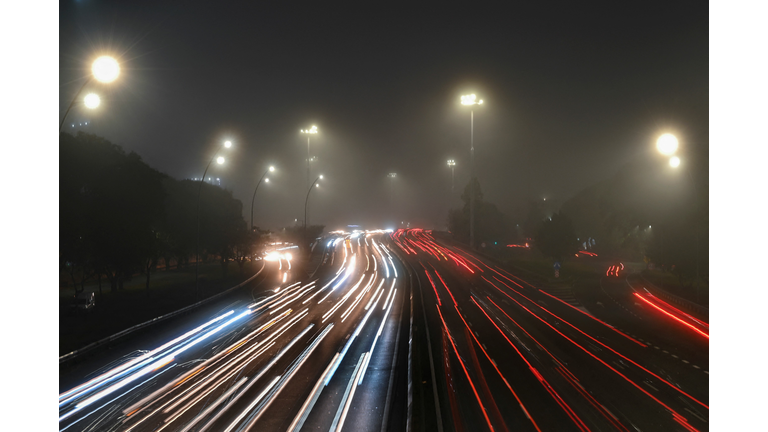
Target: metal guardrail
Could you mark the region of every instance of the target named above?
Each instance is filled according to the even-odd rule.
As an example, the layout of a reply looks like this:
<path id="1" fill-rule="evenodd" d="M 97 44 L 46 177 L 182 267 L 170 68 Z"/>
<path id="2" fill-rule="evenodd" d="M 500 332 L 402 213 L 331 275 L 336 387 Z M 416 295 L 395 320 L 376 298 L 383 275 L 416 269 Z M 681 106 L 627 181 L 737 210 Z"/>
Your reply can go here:
<path id="1" fill-rule="evenodd" d="M 262 268 L 255 274 L 241 283 L 222 292 L 181 309 L 165 314 L 147 321 L 133 326 L 74 351 L 59 357 L 59 365 L 78 357 L 99 347 L 107 344 L 136 331 L 189 311 L 199 307 L 234 290 L 243 286 L 257 277 L 265 269 L 265 262 L 263 261 Z"/>
<path id="2" fill-rule="evenodd" d="M 644 277 L 640 275 L 640 277 L 647 285 L 645 288 L 652 292 L 651 293 L 692 313 L 699 314 L 708 321 L 709 315 L 709 311 L 708 307 L 703 306 L 677 296 L 654 285 Z"/>

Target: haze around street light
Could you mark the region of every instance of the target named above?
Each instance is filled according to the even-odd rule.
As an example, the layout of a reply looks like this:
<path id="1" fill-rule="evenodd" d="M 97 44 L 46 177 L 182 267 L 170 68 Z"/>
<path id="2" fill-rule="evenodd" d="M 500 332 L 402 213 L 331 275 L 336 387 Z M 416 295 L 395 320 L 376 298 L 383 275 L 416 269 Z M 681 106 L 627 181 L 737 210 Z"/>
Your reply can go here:
<path id="1" fill-rule="evenodd" d="M 94 109 L 98 107 L 100 104 L 100 100 L 99 96 L 93 93 L 89 93 L 91 94 L 86 95 L 84 99 L 84 103 L 86 107 L 90 109 Z"/>
<path id="2" fill-rule="evenodd" d="M 100 56 L 93 62 L 92 69 L 93 77 L 98 81 L 104 83 L 110 83 L 116 79 L 120 73 L 120 67 L 117 61 L 112 56 Z"/>
<path id="3" fill-rule="evenodd" d="M 673 135 L 669 133 L 665 133 L 658 138 L 657 143 L 657 148 L 660 153 L 664 155 L 672 155 L 677 151 L 678 147 L 678 139 Z"/>

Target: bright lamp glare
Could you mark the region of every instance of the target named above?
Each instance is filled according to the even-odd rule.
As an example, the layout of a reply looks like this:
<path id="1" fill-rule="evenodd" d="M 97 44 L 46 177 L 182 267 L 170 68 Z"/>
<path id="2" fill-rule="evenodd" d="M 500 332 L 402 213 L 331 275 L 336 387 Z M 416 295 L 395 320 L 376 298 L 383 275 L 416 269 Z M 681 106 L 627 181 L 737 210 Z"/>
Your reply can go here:
<path id="1" fill-rule="evenodd" d="M 462 105 L 478 105 L 483 103 L 483 100 L 477 100 L 477 96 L 474 94 L 470 94 L 472 95 L 465 95 L 461 96 L 461 101 Z"/>
<path id="2" fill-rule="evenodd" d="M 672 155 L 677 151 L 678 147 L 678 141 L 676 137 L 671 134 L 667 133 L 660 136 L 657 141 L 657 148 L 659 152 L 665 155 Z"/>
<path id="3" fill-rule="evenodd" d="M 104 83 L 108 83 L 114 81 L 118 76 L 120 72 L 120 66 L 114 58 L 107 56 L 102 56 L 95 60 L 92 66 L 92 73 L 97 80 Z"/>
<path id="4" fill-rule="evenodd" d="M 275 170 L 276 169 L 272 166 L 270 166 L 269 169 L 270 172 L 274 172 Z"/>
<path id="5" fill-rule="evenodd" d="M 84 99 L 84 103 L 87 108 L 92 109 L 97 108 L 100 104 L 100 100 L 99 96 L 93 93 L 89 93 L 91 94 L 86 95 Z"/>
<path id="6" fill-rule="evenodd" d="M 229 141 L 225 141 L 224 145 L 226 148 L 230 148 L 232 144 L 231 141 L 227 140 Z"/>
<path id="7" fill-rule="evenodd" d="M 313 134 L 317 134 L 318 132 L 318 130 L 316 126 L 314 124 L 310 129 L 306 130 L 301 130 L 302 133 Z"/>
<path id="8" fill-rule="evenodd" d="M 680 165 L 680 161 L 679 157 L 675 156 L 674 156 L 670 158 L 669 163 L 671 167 L 675 168 L 679 166 Z"/>
<path id="9" fill-rule="evenodd" d="M 217 163 L 219 164 L 223 164 L 225 161 L 224 157 L 221 157 L 221 156 L 217 158 Z"/>
<path id="10" fill-rule="evenodd" d="M 322 179 L 323 179 L 323 175 L 320 175 L 319 178 Z"/>
<path id="11" fill-rule="evenodd" d="M 269 178 L 265 178 L 265 182 L 268 183 L 269 183 L 270 179 L 269 181 Z"/>

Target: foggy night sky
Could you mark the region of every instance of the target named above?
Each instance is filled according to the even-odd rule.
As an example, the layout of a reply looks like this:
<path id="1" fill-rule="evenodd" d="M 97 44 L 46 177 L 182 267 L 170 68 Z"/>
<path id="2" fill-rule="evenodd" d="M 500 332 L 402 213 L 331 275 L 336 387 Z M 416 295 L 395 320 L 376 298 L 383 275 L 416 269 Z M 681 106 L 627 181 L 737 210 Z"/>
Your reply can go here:
<path id="1" fill-rule="evenodd" d="M 115 55 L 122 67 L 121 77 L 109 86 L 92 83 L 89 88 L 102 96 L 102 106 L 92 114 L 74 107 L 67 124 L 88 120 L 90 125 L 81 128 L 138 153 L 149 165 L 177 179 L 199 177 L 220 142 L 231 138 L 234 147 L 223 153 L 228 163 L 210 171 L 242 201 L 247 222 L 254 186 L 270 163 L 279 169 L 269 185 L 261 185 L 256 201 L 255 225 L 274 229 L 301 220 L 306 189 L 306 137 L 298 131 L 315 124 L 321 133 L 312 137 L 313 175 L 325 174 L 321 187 L 311 193 L 311 221 L 332 230 L 350 224 L 381 226 L 389 220 L 389 172 L 395 172 L 395 212 L 399 219 L 430 228 L 445 227 L 448 208 L 461 205 L 458 198 L 469 177 L 469 110 L 459 104 L 459 95 L 474 92 L 486 102 L 475 111 L 476 171 L 486 198 L 510 215 L 528 196 L 563 202 L 584 188 L 613 175 L 626 161 L 654 150 L 655 139 L 661 132 L 674 131 L 683 146 L 706 148 L 709 144 L 709 16 L 706 2 L 577 6 L 552 3 L 488 9 L 466 2 L 460 8 L 399 6 L 249 6 L 212 2 L 102 2 L 98 1 L 60 2 L 59 116 L 87 77 L 92 59 L 101 54 Z M 456 193 L 451 196 L 449 158 L 456 159 Z"/>

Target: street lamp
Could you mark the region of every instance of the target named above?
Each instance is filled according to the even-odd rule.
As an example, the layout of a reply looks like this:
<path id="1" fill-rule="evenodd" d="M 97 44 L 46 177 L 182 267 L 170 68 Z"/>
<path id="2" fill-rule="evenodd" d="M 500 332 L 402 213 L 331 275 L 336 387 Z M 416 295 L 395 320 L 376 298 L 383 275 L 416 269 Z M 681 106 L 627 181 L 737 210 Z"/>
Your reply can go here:
<path id="1" fill-rule="evenodd" d="M 203 183 L 208 170 L 215 159 L 219 165 L 223 164 L 226 160 L 222 157 L 215 157 L 222 148 L 230 148 L 232 145 L 231 141 L 227 140 L 218 148 L 209 162 L 200 181 L 198 192 L 197 201 L 196 224 L 197 228 L 196 235 L 196 244 L 195 267 L 195 294 L 196 300 L 199 296 L 199 292 L 198 288 L 199 284 L 198 272 L 199 262 L 199 244 L 200 222 L 200 197 Z"/>
<path id="2" fill-rule="evenodd" d="M 658 138 L 656 145 L 658 151 L 663 155 L 670 156 L 669 163 L 670 167 L 677 168 L 681 166 L 681 161 L 679 157 L 674 154 L 678 151 L 679 144 L 678 140 L 674 135 L 669 133 L 665 133 Z M 698 224 L 694 223 L 695 241 L 695 251 L 696 273 L 696 294 L 697 302 L 700 301 L 699 264 L 699 233 Z M 698 192 L 695 181 L 689 169 L 685 169 L 691 182 L 694 192 L 694 203 L 698 202 Z"/>
<path id="3" fill-rule="evenodd" d="M 474 171 L 474 155 L 473 132 L 473 114 L 475 105 L 483 105 L 483 99 L 477 100 L 476 94 L 471 94 L 469 95 L 461 95 L 461 105 L 470 106 L 471 116 L 471 141 L 470 176 L 470 248 L 474 248 L 474 202 L 475 198 L 474 189 L 474 182 L 475 178 Z"/>
<path id="4" fill-rule="evenodd" d="M 677 138 L 673 135 L 669 133 L 665 133 L 658 138 L 656 145 L 659 152 L 667 156 L 672 155 L 677 151 L 678 147 L 678 142 Z"/>
<path id="5" fill-rule="evenodd" d="M 390 209 L 391 213 L 394 213 L 394 180 L 397 176 L 397 174 L 393 172 L 388 174 L 388 178 L 390 179 Z"/>
<path id="6" fill-rule="evenodd" d="M 114 58 L 107 56 L 101 56 L 95 60 L 92 66 L 92 73 L 78 91 L 66 111 L 60 123 L 60 131 L 69 112 L 83 90 L 90 81 L 94 78 L 98 81 L 104 83 L 110 83 L 118 77 L 120 72 L 120 67 L 118 63 Z M 93 109 L 99 105 L 100 101 L 99 97 L 94 94 L 88 94 L 84 100 L 86 107 Z"/>
<path id="7" fill-rule="evenodd" d="M 452 176 L 452 194 L 455 190 L 455 177 L 454 173 L 456 162 L 452 159 L 447 160 L 447 165 L 451 168 Z"/>
<path id="8" fill-rule="evenodd" d="M 266 175 L 270 172 L 274 172 L 275 168 L 271 165 L 264 173 L 257 184 L 256 188 L 253 195 L 251 209 L 251 231 L 253 231 L 253 211 L 255 198 L 258 188 L 262 181 L 263 180 L 267 183 L 269 182 L 269 178 L 264 179 Z"/>
<path id="9" fill-rule="evenodd" d="M 303 129 L 299 131 L 303 134 L 307 134 L 307 185 L 309 185 L 310 179 L 310 139 L 311 135 L 317 134 L 319 129 L 314 125 L 310 128 L 305 130 Z"/>
<path id="10" fill-rule="evenodd" d="M 93 109 L 97 108 L 100 104 L 100 100 L 99 96 L 93 93 L 90 93 L 84 97 L 84 104 L 87 108 L 92 109 Z"/>
<path id="11" fill-rule="evenodd" d="M 307 219 L 308 219 L 307 212 L 308 199 L 311 192 L 315 187 L 319 187 L 318 180 L 323 179 L 323 175 L 320 175 L 312 184 L 309 188 L 305 200 L 305 208 L 303 236 L 304 240 L 304 244 L 306 245 L 306 232 L 308 224 Z"/>

